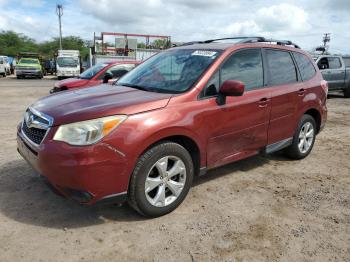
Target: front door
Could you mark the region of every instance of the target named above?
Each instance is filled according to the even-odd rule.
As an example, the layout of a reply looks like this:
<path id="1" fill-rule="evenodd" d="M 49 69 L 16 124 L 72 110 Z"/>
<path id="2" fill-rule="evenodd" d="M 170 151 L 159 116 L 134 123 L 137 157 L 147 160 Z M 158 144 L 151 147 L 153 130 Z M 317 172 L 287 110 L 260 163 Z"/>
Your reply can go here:
<path id="1" fill-rule="evenodd" d="M 202 105 L 206 110 L 202 113 L 206 123 L 206 132 L 208 132 L 207 153 L 207 166 L 210 168 L 228 163 L 257 153 L 259 149 L 265 146 L 267 141 L 267 134 L 270 106 L 270 94 L 268 89 L 264 88 L 262 58 L 261 49 L 246 49 L 237 51 L 231 57 L 225 61 L 220 70 L 216 72 L 208 83 L 204 92 L 204 97 L 201 101 Z M 217 105 L 215 95 L 218 91 L 220 85 L 226 80 L 237 80 L 242 81 L 245 85 L 245 91 L 242 97 L 227 97 L 224 105 Z M 206 100 L 205 96 L 209 96 Z"/>

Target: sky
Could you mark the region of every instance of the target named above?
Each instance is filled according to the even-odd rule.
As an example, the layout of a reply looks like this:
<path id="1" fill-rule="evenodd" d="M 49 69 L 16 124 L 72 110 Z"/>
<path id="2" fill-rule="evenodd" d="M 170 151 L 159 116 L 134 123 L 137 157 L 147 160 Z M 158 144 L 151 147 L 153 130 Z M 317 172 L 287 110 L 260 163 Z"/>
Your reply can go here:
<path id="1" fill-rule="evenodd" d="M 201 40 L 233 36 L 263 36 L 291 40 L 299 45 L 304 49 L 309 51 L 322 43 L 323 33 L 331 33 L 330 52 L 335 53 L 350 54 L 350 0 L 295 0 L 291 1 L 263 0 L 124 0 L 63 0 L 59 1 L 51 0 L 0 0 L 1 11 L 0 20 L 0 30 L 12 30 L 26 35 L 38 41 L 44 41 L 58 36 L 58 20 L 55 8 L 57 3 L 63 5 L 64 11 L 62 18 L 62 30 L 63 36 L 74 35 L 79 36 L 86 40 L 92 40 L 94 31 L 98 35 L 102 32 L 111 32 L 170 35 L 173 41 L 179 42 Z"/>

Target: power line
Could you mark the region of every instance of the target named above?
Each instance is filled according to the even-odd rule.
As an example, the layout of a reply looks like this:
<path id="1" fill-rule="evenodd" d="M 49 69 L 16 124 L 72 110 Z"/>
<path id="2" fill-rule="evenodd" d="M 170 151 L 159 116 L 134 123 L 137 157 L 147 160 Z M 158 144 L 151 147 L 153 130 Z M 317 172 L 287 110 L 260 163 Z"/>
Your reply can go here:
<path id="1" fill-rule="evenodd" d="M 325 33 L 323 37 L 323 45 L 325 49 L 327 46 L 327 42 L 330 42 L 330 33 Z"/>
<path id="2" fill-rule="evenodd" d="M 61 18 L 63 15 L 63 5 L 59 4 L 57 4 L 56 8 L 56 12 L 58 16 L 59 20 L 59 33 L 60 37 L 59 38 L 60 46 L 60 50 L 62 50 L 62 37 L 61 22 Z"/>

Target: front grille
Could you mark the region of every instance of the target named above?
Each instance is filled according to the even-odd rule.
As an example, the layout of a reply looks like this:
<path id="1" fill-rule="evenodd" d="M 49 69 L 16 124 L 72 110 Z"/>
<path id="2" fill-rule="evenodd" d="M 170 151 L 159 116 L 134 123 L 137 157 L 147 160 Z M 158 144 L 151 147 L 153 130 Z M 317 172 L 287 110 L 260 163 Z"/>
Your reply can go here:
<path id="1" fill-rule="evenodd" d="M 36 144 L 40 144 L 45 136 L 47 130 L 32 127 L 30 128 L 28 127 L 25 121 L 23 121 L 22 130 L 23 132 L 27 137 L 29 139 Z"/>
<path id="2" fill-rule="evenodd" d="M 24 121 L 23 119 L 22 126 L 22 132 L 30 142 L 31 142 L 38 145 L 42 142 L 47 132 L 47 131 L 52 124 L 53 123 L 53 119 L 49 116 L 42 113 L 32 108 L 28 108 L 25 114 Z"/>
<path id="3" fill-rule="evenodd" d="M 31 67 L 17 67 L 17 70 L 24 70 L 33 71 L 37 70 L 37 68 Z"/>

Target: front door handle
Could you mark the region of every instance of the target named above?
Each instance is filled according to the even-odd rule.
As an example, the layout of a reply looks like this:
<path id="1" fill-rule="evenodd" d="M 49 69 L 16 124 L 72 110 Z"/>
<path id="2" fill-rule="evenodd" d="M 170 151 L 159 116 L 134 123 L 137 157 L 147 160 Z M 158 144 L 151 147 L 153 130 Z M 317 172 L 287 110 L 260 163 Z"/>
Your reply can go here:
<path id="1" fill-rule="evenodd" d="M 304 96 L 306 90 L 302 88 L 303 89 L 301 89 L 297 92 L 299 96 Z"/>

